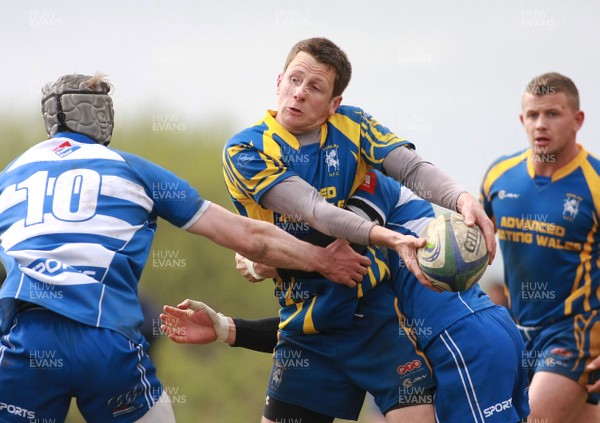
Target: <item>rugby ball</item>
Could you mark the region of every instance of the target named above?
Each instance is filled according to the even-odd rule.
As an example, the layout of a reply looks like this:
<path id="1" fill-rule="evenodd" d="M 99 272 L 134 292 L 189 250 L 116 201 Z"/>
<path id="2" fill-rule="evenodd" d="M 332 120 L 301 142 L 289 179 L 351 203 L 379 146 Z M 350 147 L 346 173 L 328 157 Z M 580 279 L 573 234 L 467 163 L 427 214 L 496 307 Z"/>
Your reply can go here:
<path id="1" fill-rule="evenodd" d="M 445 291 L 457 292 L 467 290 L 477 283 L 484 273 L 488 265 L 488 254 L 483 234 L 480 228 L 476 225 L 469 227 L 465 224 L 463 215 L 452 212 L 439 215 L 428 224 L 421 235 L 427 242 L 425 246 L 417 250 L 418 263 L 423 272 L 433 285 Z"/>

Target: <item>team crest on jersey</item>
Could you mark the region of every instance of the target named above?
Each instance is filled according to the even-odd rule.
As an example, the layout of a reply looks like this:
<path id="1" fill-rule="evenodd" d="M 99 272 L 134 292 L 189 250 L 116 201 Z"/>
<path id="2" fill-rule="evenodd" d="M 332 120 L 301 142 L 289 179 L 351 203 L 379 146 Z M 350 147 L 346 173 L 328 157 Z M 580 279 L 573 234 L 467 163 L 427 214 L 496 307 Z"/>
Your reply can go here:
<path id="1" fill-rule="evenodd" d="M 285 369 L 283 365 L 278 361 L 275 362 L 275 367 L 272 371 L 271 380 L 271 386 L 274 390 L 278 389 L 278 388 L 281 383 L 283 377 L 283 373 Z"/>
<path id="2" fill-rule="evenodd" d="M 340 168 L 340 162 L 338 154 L 338 149 L 335 147 L 329 149 L 325 151 L 325 160 L 329 173 L 334 173 L 339 172 Z"/>
<path id="3" fill-rule="evenodd" d="M 567 194 L 566 198 L 563 201 L 563 218 L 572 222 L 576 217 L 578 213 L 581 199 L 573 194 Z"/>
<path id="4" fill-rule="evenodd" d="M 61 158 L 63 158 L 69 155 L 80 148 L 80 146 L 74 146 L 68 141 L 66 141 L 54 148 L 52 150 L 55 154 Z"/>

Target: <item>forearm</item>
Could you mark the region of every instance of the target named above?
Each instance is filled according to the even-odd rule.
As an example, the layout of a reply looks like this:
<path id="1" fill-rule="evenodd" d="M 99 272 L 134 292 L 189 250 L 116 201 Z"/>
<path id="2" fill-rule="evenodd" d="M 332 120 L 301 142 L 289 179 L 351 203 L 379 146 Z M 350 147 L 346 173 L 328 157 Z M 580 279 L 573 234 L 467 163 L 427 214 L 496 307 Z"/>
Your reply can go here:
<path id="1" fill-rule="evenodd" d="M 325 249 L 301 241 L 270 223 L 252 219 L 235 214 L 214 203 L 202 215 L 187 231 L 203 236 L 220 245 L 238 252 L 245 257 L 255 262 L 267 264 L 276 267 L 294 268 L 309 271 L 328 271 L 322 257 L 332 258 Z"/>
<path id="2" fill-rule="evenodd" d="M 335 206 L 329 203 L 310 185 L 298 177 L 291 177 L 271 188 L 261 199 L 261 205 L 266 208 L 277 212 L 285 216 L 293 216 L 301 220 L 313 228 L 327 235 L 362 245 L 369 245 L 369 233 L 374 223 L 364 219 L 348 211 Z"/>
<path id="3" fill-rule="evenodd" d="M 250 237 L 256 241 L 247 249 L 238 249 L 237 251 L 245 257 L 257 263 L 265 264 L 277 268 L 291 268 L 306 271 L 319 271 L 324 268 L 323 257 L 325 253 L 324 249 L 300 240 L 278 228 L 274 225 L 263 222 L 256 221 L 252 221 L 252 225 L 256 228 L 250 228 Z"/>
<path id="4" fill-rule="evenodd" d="M 232 347 L 240 347 L 256 351 L 263 352 L 272 353 L 277 343 L 277 332 L 280 319 L 276 317 L 257 320 L 247 320 L 236 318 L 232 319 L 235 329 L 235 337 L 232 343 L 228 342 Z"/>
<path id="5" fill-rule="evenodd" d="M 300 271 L 293 269 L 273 269 L 263 265 L 256 265 L 257 272 L 266 277 L 275 277 L 290 278 L 292 277 L 304 279 L 310 279 L 323 278 L 322 274 L 315 272 L 310 272 Z M 318 231 L 315 231 L 302 239 L 302 240 L 318 246 L 325 246 L 335 241 L 335 238 L 324 234 Z M 351 244 L 352 249 L 360 254 L 364 253 L 367 247 L 363 245 Z"/>
<path id="6" fill-rule="evenodd" d="M 429 162 L 424 160 L 413 150 L 401 147 L 391 151 L 385 159 L 383 163 L 383 167 L 386 173 L 395 179 L 401 182 L 419 196 L 440 206 L 453 210 L 457 210 L 457 200 L 461 193 L 467 191 L 446 173 Z"/>
<path id="7" fill-rule="evenodd" d="M 385 247 L 393 249 L 396 249 L 400 239 L 404 236 L 398 232 L 393 231 L 382 226 L 377 225 L 371 230 L 370 235 L 370 243 L 381 247 Z"/>

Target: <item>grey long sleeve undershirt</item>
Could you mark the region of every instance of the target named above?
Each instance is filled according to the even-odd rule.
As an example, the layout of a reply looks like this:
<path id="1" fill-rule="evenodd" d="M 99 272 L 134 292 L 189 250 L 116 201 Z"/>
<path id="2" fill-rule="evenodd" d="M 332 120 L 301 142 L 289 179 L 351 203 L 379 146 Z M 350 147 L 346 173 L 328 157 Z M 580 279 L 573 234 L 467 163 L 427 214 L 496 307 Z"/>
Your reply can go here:
<path id="1" fill-rule="evenodd" d="M 442 207 L 452 210 L 456 210 L 457 200 L 461 193 L 467 191 L 446 173 L 429 162 L 420 157 L 414 150 L 406 148 L 396 148 L 390 152 L 383 162 L 383 168 L 386 174 L 399 181 L 414 192 L 418 196 Z"/>
<path id="2" fill-rule="evenodd" d="M 328 235 L 362 245 L 369 245 L 369 234 L 375 223 L 364 219 L 351 212 L 337 207 L 329 203 L 319 194 L 317 190 L 299 177 L 293 176 L 277 184 L 262 196 L 260 203 L 263 207 L 285 215 L 296 216 L 313 228 Z M 382 164 L 386 173 L 398 180 L 424 198 L 443 207 L 455 210 L 458 196 L 465 191 L 445 173 L 420 157 L 412 150 L 405 148 L 396 148 L 390 152 Z"/>
<path id="3" fill-rule="evenodd" d="M 320 195 L 316 189 L 298 176 L 292 176 L 277 184 L 262 196 L 260 203 L 264 207 L 282 214 L 297 217 L 313 228 L 328 235 L 362 245 L 369 245 L 369 233 L 375 223 L 366 220 L 353 213 L 330 204 Z"/>

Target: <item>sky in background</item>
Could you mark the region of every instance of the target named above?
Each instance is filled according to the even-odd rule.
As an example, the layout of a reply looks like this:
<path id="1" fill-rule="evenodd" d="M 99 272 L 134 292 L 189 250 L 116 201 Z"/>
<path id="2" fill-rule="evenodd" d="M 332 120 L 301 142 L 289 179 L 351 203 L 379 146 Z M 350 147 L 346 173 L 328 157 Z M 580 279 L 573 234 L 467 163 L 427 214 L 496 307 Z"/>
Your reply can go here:
<path id="1" fill-rule="evenodd" d="M 394 132 L 414 142 L 419 153 L 452 175 L 476 196 L 483 172 L 494 158 L 526 147 L 526 138 L 518 120 L 523 86 L 534 76 L 554 70 L 570 76 L 579 88 L 582 106 L 587 119 L 578 139 L 590 149 L 600 155 L 600 85 L 598 81 L 600 58 L 600 1 L 522 0 L 493 1 L 487 0 L 422 1 L 390 0 L 219 1 L 189 0 L 101 1 L 4 1 L 0 21 L 0 126 L 8 111 L 30 115 L 39 111 L 41 86 L 63 74 L 105 72 L 113 84 L 117 127 L 134 120 L 155 128 L 158 122 L 179 131 L 208 127 L 215 122 L 228 121 L 233 133 L 263 117 L 265 110 L 276 106 L 275 83 L 290 48 L 296 41 L 313 36 L 327 36 L 345 50 L 353 65 L 353 76 L 342 102 L 362 107 Z"/>

